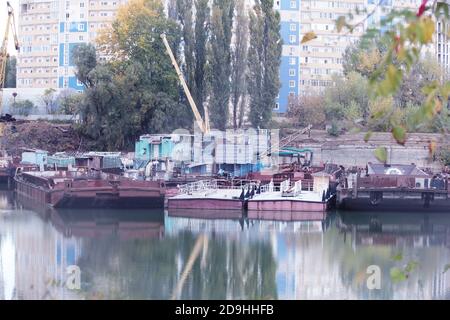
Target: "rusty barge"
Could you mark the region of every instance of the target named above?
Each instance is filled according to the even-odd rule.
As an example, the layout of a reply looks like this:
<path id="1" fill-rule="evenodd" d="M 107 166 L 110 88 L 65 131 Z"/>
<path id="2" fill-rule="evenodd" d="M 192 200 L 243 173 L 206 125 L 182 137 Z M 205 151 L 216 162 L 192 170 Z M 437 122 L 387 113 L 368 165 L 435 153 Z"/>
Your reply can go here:
<path id="1" fill-rule="evenodd" d="M 109 208 L 132 209 L 157 208 L 163 208 L 164 205 L 165 187 L 164 183 L 159 181 L 139 181 L 128 179 L 118 175 L 104 173 L 97 171 L 43 171 L 19 172 L 15 175 L 16 191 L 18 198 L 32 200 L 38 203 L 47 205 L 57 208 Z"/>
<path id="2" fill-rule="evenodd" d="M 369 163 L 365 170 L 359 170 L 341 178 L 337 190 L 337 203 L 339 208 L 347 210 L 355 210 L 366 211 L 381 210 L 415 212 L 450 212 L 450 176 L 443 174 L 434 175 L 417 168 L 414 164 L 408 165 L 391 165 L 375 164 Z"/>

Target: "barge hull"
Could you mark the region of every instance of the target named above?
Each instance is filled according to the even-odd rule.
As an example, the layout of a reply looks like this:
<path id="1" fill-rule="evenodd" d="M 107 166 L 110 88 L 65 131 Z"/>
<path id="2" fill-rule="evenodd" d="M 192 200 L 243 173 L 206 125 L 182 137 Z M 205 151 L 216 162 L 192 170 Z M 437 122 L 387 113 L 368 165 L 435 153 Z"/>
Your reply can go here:
<path id="1" fill-rule="evenodd" d="M 406 200 L 402 199 L 384 199 L 378 204 L 374 205 L 367 199 L 355 199 L 347 198 L 342 200 L 341 204 L 339 206 L 340 209 L 348 210 L 369 211 L 389 211 L 412 212 L 443 212 L 450 213 L 450 200 L 442 199 L 437 199 L 430 201 L 429 205 L 425 205 L 424 201 L 420 199 L 410 199 Z"/>
<path id="2" fill-rule="evenodd" d="M 158 208 L 163 208 L 164 202 L 164 197 L 155 198 L 141 197 L 112 197 L 108 198 L 103 196 L 101 197 L 82 197 L 66 196 L 61 199 L 58 203 L 53 206 L 56 208 L 74 208 L 78 209 L 95 208 L 129 209 Z"/>
<path id="3" fill-rule="evenodd" d="M 215 199 L 193 198 L 185 199 L 168 198 L 168 209 L 171 210 L 178 209 L 211 210 L 244 210 L 244 204 L 242 201 L 233 199 Z"/>
<path id="4" fill-rule="evenodd" d="M 327 202 L 309 202 L 305 201 L 285 200 L 248 200 L 248 211 L 260 211 L 297 212 L 326 212 L 327 208 Z"/>
<path id="5" fill-rule="evenodd" d="M 282 212 L 276 211 L 249 211 L 247 215 L 249 219 L 260 220 L 264 220 L 287 221 L 320 221 L 324 220 L 326 216 L 326 212 L 298 212 L 280 211 Z"/>

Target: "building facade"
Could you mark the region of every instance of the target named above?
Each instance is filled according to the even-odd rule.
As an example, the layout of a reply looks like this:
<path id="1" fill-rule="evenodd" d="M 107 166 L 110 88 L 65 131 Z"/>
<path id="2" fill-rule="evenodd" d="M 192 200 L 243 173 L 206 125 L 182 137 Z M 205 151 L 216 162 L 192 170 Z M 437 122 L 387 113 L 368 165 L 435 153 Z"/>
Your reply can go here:
<path id="1" fill-rule="evenodd" d="M 280 71 L 281 88 L 277 99 L 276 106 L 274 111 L 280 113 L 285 113 L 290 100 L 298 95 L 299 91 L 300 51 L 300 20 L 301 22 L 300 10 L 301 0 L 275 0 L 274 8 L 279 11 L 281 20 L 281 34 L 283 43 L 282 52 Z"/>
<path id="2" fill-rule="evenodd" d="M 74 74 L 74 63 L 72 57 L 73 49 L 82 43 L 91 43 L 95 41 L 99 30 L 108 26 L 113 20 L 120 5 L 126 2 L 126 0 L 73 0 L 69 1 L 61 0 L 20 0 L 18 27 L 19 40 L 21 45 L 17 63 L 17 88 L 54 88 L 83 90 L 83 86 L 77 80 Z"/>
<path id="3" fill-rule="evenodd" d="M 392 9 L 416 9 L 420 6 L 421 0 L 343 0 L 339 1 L 319 0 L 275 0 L 275 8 L 280 12 L 281 22 L 281 33 L 283 41 L 283 51 L 280 71 L 281 87 L 274 113 L 284 113 L 288 111 L 291 98 L 298 96 L 320 94 L 329 86 L 333 85 L 333 74 L 341 75 L 343 71 L 343 55 L 348 46 L 358 41 L 367 28 L 379 24 Z M 352 19 L 347 18 L 347 22 L 356 26 L 351 33 L 345 28 L 339 33 L 336 29 L 336 21 L 339 16 L 347 16 L 350 12 L 354 13 Z M 434 51 L 439 62 L 448 63 L 446 59 L 448 51 L 443 43 L 448 43 L 442 34 L 442 43 L 436 42 Z M 300 43 L 304 35 L 309 32 L 314 32 L 316 38 L 303 44 Z M 358 7 L 360 14 L 355 13 Z M 365 14 L 362 9 L 368 9 Z"/>

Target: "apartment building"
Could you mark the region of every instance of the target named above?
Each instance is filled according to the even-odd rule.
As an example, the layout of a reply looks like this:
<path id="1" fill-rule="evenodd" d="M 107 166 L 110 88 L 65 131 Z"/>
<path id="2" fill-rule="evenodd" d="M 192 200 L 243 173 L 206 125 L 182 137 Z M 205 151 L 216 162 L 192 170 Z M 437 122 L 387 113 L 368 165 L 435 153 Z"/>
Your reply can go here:
<path id="1" fill-rule="evenodd" d="M 329 86 L 333 85 L 332 78 L 333 74 L 342 74 L 343 54 L 348 46 L 358 41 L 368 27 L 378 25 L 391 10 L 408 8 L 416 9 L 420 6 L 421 0 L 343 0 L 339 1 L 319 0 L 275 0 L 275 8 L 280 12 L 281 22 L 281 33 L 284 44 L 280 72 L 280 77 L 282 84 L 274 113 L 284 113 L 288 111 L 290 98 L 294 97 L 321 93 Z M 340 32 L 336 31 L 336 21 L 339 16 L 346 16 L 348 22 L 356 26 L 352 33 L 345 29 Z M 439 41 L 436 45 L 436 57 L 448 63 L 448 50 L 442 42 L 439 47 Z M 301 40 L 305 34 L 312 31 L 318 37 L 301 45 Z M 348 18 L 350 11 L 353 15 L 352 19 Z M 362 9 L 366 9 L 370 14 L 365 13 Z M 355 13 L 358 7 L 360 14 Z M 441 35 L 443 42 L 445 36 Z"/>
<path id="2" fill-rule="evenodd" d="M 288 101 L 292 98 L 298 95 L 299 91 L 300 51 L 300 20 L 301 22 L 300 10 L 301 0 L 275 0 L 274 8 L 279 11 L 281 20 L 281 34 L 283 42 L 280 72 L 281 86 L 279 94 L 277 98 L 276 105 L 274 112 L 279 113 L 285 113 L 287 110 Z"/>
<path id="3" fill-rule="evenodd" d="M 83 90 L 83 86 L 77 80 L 74 74 L 74 63 L 72 57 L 72 53 L 75 47 L 82 43 L 90 43 L 95 41 L 99 30 L 107 26 L 114 20 L 118 7 L 127 0 L 73 0 L 69 1 L 63 0 L 20 0 L 18 19 L 18 30 L 21 46 L 17 64 L 17 88 L 54 88 Z"/>

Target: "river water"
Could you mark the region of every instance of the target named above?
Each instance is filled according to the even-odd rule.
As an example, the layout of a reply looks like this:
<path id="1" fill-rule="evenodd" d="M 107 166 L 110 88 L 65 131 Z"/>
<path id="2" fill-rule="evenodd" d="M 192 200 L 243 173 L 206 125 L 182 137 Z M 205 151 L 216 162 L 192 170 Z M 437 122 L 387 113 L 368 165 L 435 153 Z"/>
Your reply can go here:
<path id="1" fill-rule="evenodd" d="M 175 217 L 165 211 L 63 210 L 57 211 L 17 201 L 11 192 L 0 192 L 0 299 L 286 299 L 450 299 L 450 270 L 446 273 L 446 265 L 450 263 L 450 214 L 334 213 L 321 217 L 305 214 L 297 221 L 280 221 L 291 219 L 270 214 L 256 219 L 234 217 L 209 219 L 218 213 L 203 213 L 200 219 L 195 212 L 186 217 Z M 77 283 L 67 272 L 70 265 L 80 271 L 80 290 L 74 290 L 66 282 Z"/>

